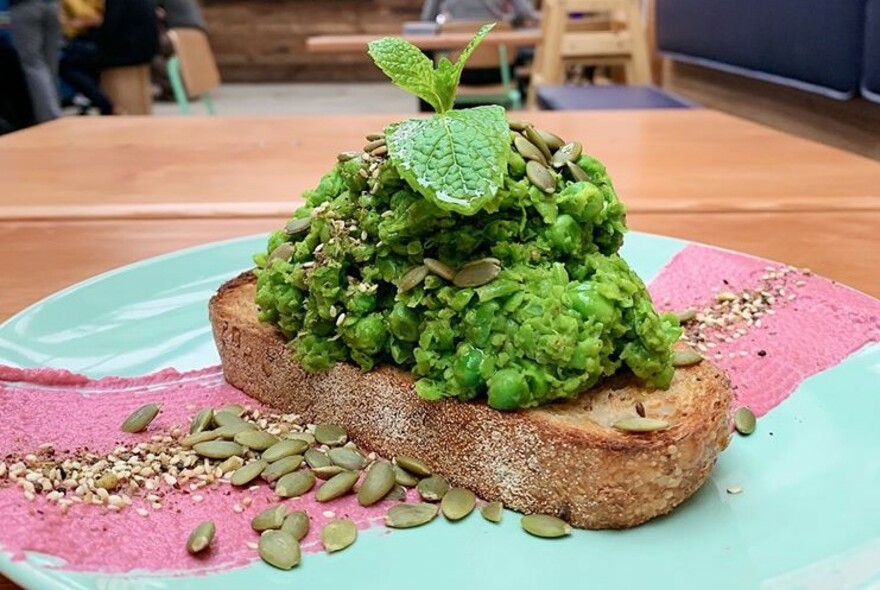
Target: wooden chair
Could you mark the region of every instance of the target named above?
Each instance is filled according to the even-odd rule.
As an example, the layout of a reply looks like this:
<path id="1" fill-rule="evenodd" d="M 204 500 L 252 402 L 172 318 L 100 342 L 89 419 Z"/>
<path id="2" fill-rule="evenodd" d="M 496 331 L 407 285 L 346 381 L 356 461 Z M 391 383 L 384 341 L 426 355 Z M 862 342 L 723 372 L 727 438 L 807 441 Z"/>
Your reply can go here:
<path id="1" fill-rule="evenodd" d="M 484 45 L 477 47 L 470 57 L 467 63 L 467 68 L 499 68 L 501 83 L 484 85 L 471 85 L 459 84 L 456 96 L 456 105 L 496 103 L 504 105 L 516 110 L 522 108 L 522 97 L 512 72 L 512 65 L 517 56 L 509 54 L 507 48 L 503 43 L 496 46 Z M 441 25 L 440 32 L 459 32 L 474 33 L 485 23 L 465 21 L 449 21 Z M 511 30 L 510 23 L 498 23 L 494 30 Z M 453 61 L 456 56 L 449 56 Z M 446 53 L 438 53 L 439 57 Z"/>
<path id="2" fill-rule="evenodd" d="M 215 111 L 210 92 L 220 85 L 220 75 L 206 34 L 198 28 L 177 28 L 167 31 L 176 55 L 168 61 L 167 67 L 169 78 L 175 98 L 183 114 L 191 114 L 189 98 L 201 98 L 209 114 L 214 115 Z"/>
<path id="3" fill-rule="evenodd" d="M 138 65 L 108 68 L 101 72 L 100 81 L 101 88 L 120 112 L 129 115 L 150 115 L 152 110 L 152 91 L 150 79 L 149 64 Z"/>
<path id="4" fill-rule="evenodd" d="M 567 63 L 603 66 L 623 66 L 627 84 L 651 84 L 651 75 L 646 36 L 639 6 L 640 0 L 544 0 L 542 11 L 542 43 L 537 47 L 528 95 L 529 108 L 534 108 L 536 100 L 536 88 L 540 85 L 559 85 L 565 82 L 565 67 Z M 606 13 L 612 15 L 607 21 L 611 24 L 606 30 L 596 30 L 592 27 L 579 26 L 580 19 L 572 19 L 570 15 Z"/>

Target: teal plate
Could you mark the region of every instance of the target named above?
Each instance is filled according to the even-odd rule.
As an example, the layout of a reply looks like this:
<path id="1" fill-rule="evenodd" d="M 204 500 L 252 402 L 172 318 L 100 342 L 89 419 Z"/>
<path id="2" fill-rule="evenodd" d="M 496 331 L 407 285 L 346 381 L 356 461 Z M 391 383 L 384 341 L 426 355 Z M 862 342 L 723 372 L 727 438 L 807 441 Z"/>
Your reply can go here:
<path id="1" fill-rule="evenodd" d="M 405 585 L 417 588 L 580 588 L 845 589 L 880 589 L 880 432 L 876 425 L 880 410 L 880 344 L 865 347 L 833 367 L 806 379 L 790 397 L 760 420 L 759 430 L 749 438 L 738 437 L 721 456 L 709 480 L 692 499 L 669 515 L 627 531 L 580 531 L 561 541 L 538 540 L 521 533 L 517 516 L 507 511 L 501 525 L 492 527 L 476 516 L 454 525 L 442 520 L 416 532 L 388 534 L 381 526 L 364 532 L 355 547 L 339 554 L 308 554 L 295 572 L 280 572 L 261 563 L 208 575 L 111 574 L 67 571 L 52 556 L 31 554 L 16 562 L 0 551 L 0 572 L 25 588 L 220 590 L 246 587 L 353 588 L 385 588 Z M 90 279 L 39 302 L 0 326 L 0 362 L 17 366 L 63 368 L 97 377 L 109 375 L 136 376 L 171 366 L 185 371 L 218 363 L 207 318 L 206 301 L 221 283 L 248 266 L 250 254 L 264 246 L 264 237 L 258 236 L 203 246 L 152 259 Z M 624 255 L 647 282 L 687 243 L 633 232 L 628 237 Z M 725 492 L 733 484 L 746 490 L 735 496 Z"/>

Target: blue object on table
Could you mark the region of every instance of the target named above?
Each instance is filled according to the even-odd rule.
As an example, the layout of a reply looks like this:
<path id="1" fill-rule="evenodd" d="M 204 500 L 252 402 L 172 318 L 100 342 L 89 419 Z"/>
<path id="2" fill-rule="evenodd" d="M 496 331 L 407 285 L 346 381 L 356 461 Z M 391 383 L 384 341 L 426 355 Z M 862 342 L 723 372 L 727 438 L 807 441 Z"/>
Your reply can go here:
<path id="1" fill-rule="evenodd" d="M 866 4 L 865 27 L 865 39 L 863 73 L 861 84 L 861 94 L 869 100 L 880 103 L 880 0 L 868 0 Z"/>
<path id="2" fill-rule="evenodd" d="M 858 92 L 863 71 L 862 60 L 866 29 L 864 0 L 656 0 L 656 32 L 658 48 L 662 54 L 673 59 L 789 86 L 842 100 L 850 98 Z"/>
<path id="3" fill-rule="evenodd" d="M 695 104 L 653 86 L 640 86 L 636 85 L 624 86 L 582 86 L 566 85 L 564 86 L 540 86 L 537 90 L 537 101 L 541 109 L 555 110 L 637 109 L 686 108 L 695 108 Z"/>

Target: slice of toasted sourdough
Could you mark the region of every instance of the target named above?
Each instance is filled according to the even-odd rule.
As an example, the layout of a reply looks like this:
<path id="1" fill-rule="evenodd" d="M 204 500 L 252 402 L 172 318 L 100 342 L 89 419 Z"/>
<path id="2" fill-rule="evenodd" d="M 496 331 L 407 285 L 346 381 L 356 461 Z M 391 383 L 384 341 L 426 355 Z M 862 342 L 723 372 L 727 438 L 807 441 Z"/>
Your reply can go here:
<path id="1" fill-rule="evenodd" d="M 484 499 L 498 501 L 520 512 L 558 514 L 575 526 L 590 528 L 619 528 L 635 526 L 672 509 L 694 493 L 709 475 L 718 454 L 729 443 L 731 390 L 726 375 L 708 362 L 677 370 L 669 390 L 648 390 L 632 377 L 615 378 L 573 400 L 524 411 L 500 412 L 482 403 L 451 400 L 430 402 L 417 397 L 410 374 L 387 365 L 366 373 L 351 365 L 339 364 L 329 372 L 307 373 L 292 359 L 278 330 L 257 320 L 254 275 L 246 273 L 226 283 L 210 301 L 210 319 L 227 381 L 266 405 L 300 415 L 311 423 L 330 422 L 343 426 L 358 445 L 384 456 L 410 455 L 421 458 L 453 484 L 469 488 Z M 635 403 L 642 402 L 647 416 L 665 419 L 671 427 L 650 433 L 623 433 L 610 426 L 619 419 L 636 416 Z"/>

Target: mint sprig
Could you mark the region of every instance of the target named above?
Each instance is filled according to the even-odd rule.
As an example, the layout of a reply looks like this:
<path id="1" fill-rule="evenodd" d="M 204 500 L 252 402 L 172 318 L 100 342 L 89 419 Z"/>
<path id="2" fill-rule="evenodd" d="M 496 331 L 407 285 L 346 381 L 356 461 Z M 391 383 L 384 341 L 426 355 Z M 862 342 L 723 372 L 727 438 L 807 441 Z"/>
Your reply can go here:
<path id="1" fill-rule="evenodd" d="M 430 103 L 439 114 L 452 109 L 456 90 L 466 62 L 474 50 L 496 24 L 492 23 L 483 26 L 460 55 L 455 64 L 445 57 L 440 60 L 435 68 L 430 59 L 417 47 L 403 39 L 387 37 L 369 43 L 368 52 L 376 64 L 391 80 L 394 84 Z"/>
<path id="2" fill-rule="evenodd" d="M 433 106 L 438 113 L 427 119 L 413 119 L 387 127 L 386 134 L 389 156 L 403 178 L 418 192 L 443 209 L 469 215 L 476 213 L 495 195 L 503 183 L 509 149 L 509 127 L 502 107 L 486 106 L 463 110 L 452 110 L 461 73 L 469 56 L 495 25 L 489 24 L 482 27 L 454 63 L 443 57 L 435 67 L 419 48 L 401 39 L 385 38 L 369 43 L 369 53 L 379 68 L 397 85 L 421 98 Z"/>

